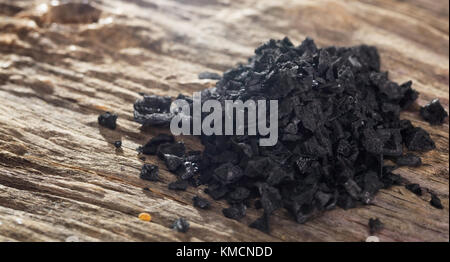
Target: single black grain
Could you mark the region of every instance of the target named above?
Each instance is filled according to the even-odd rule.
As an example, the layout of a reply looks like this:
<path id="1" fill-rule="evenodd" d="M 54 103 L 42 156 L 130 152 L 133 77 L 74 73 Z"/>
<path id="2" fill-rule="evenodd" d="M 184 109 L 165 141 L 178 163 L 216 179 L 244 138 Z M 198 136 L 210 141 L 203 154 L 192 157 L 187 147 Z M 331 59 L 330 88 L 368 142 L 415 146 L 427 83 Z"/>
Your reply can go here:
<path id="1" fill-rule="evenodd" d="M 420 108 L 420 114 L 424 120 L 428 122 L 432 125 L 441 125 L 448 116 L 448 114 L 440 103 L 439 99 L 433 99 L 430 103 Z"/>
<path id="2" fill-rule="evenodd" d="M 422 189 L 419 184 L 411 183 L 413 184 L 408 184 L 404 186 L 410 191 L 419 196 L 422 196 Z"/>
<path id="3" fill-rule="evenodd" d="M 194 196 L 192 200 L 193 200 L 193 205 L 196 207 L 203 209 L 209 209 L 210 207 L 210 203 L 207 199 L 199 197 L 200 196 Z"/>
<path id="4" fill-rule="evenodd" d="M 384 228 L 384 224 L 377 218 L 370 218 L 369 221 L 368 226 L 369 224 L 369 231 L 371 235 L 373 235 L 379 232 Z"/>
<path id="5" fill-rule="evenodd" d="M 171 228 L 179 232 L 186 233 L 188 230 L 190 226 L 189 222 L 184 218 L 178 218 L 178 219 L 174 221 Z"/>
<path id="6" fill-rule="evenodd" d="M 443 209 L 443 206 L 440 199 L 437 195 L 432 193 L 431 196 L 430 204 L 434 207 L 438 209 Z"/>
<path id="7" fill-rule="evenodd" d="M 98 124 L 102 126 L 113 130 L 116 129 L 116 121 L 119 115 L 108 112 L 106 112 L 98 116 Z"/>
<path id="8" fill-rule="evenodd" d="M 141 169 L 140 176 L 141 179 L 151 181 L 158 181 L 159 175 L 159 170 L 158 166 L 151 164 L 144 164 Z"/>

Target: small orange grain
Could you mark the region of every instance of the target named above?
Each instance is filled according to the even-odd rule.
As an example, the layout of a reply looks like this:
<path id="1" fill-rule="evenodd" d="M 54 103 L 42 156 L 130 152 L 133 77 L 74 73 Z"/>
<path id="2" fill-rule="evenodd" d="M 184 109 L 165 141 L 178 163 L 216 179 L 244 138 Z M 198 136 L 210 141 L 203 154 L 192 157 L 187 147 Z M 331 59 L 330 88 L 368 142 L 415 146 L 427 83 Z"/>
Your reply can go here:
<path id="1" fill-rule="evenodd" d="M 139 219 L 143 221 L 149 221 L 147 222 L 151 221 L 152 218 L 150 214 L 146 213 L 140 213 L 138 216 Z"/>
<path id="2" fill-rule="evenodd" d="M 99 110 L 108 111 L 108 108 L 106 106 L 98 105 L 94 105 L 93 107 Z"/>

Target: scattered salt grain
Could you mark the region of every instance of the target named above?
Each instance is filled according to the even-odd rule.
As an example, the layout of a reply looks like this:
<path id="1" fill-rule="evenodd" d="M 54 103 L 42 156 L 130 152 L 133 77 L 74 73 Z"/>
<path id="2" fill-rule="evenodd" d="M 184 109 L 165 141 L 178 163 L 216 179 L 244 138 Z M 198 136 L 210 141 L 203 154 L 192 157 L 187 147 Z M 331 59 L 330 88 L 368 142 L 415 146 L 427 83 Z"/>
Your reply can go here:
<path id="1" fill-rule="evenodd" d="M 80 242 L 79 238 L 76 236 L 72 235 L 72 236 L 67 237 L 65 241 L 66 242 Z"/>
<path id="2" fill-rule="evenodd" d="M 367 236 L 366 242 L 379 242 L 380 241 L 378 237 L 374 236 L 369 236 L 368 238 Z"/>

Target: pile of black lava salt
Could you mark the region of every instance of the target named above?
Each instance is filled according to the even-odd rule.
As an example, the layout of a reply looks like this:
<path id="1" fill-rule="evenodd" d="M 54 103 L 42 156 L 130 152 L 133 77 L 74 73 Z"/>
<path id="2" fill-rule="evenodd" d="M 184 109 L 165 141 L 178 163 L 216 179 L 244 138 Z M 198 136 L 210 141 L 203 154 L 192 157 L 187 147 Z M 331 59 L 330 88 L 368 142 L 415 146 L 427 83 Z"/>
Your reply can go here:
<path id="1" fill-rule="evenodd" d="M 285 208 L 298 223 L 303 223 L 325 211 L 338 207 L 348 209 L 363 204 L 370 204 L 379 189 L 405 183 L 400 176 L 392 173 L 395 167 L 384 165 L 384 159 L 399 160 L 400 165 L 417 166 L 421 164 L 420 158 L 412 154 L 404 155 L 404 146 L 410 151 L 427 151 L 435 148 L 435 144 L 424 129 L 412 125 L 409 120 L 399 120 L 399 113 L 410 106 L 418 96 L 418 92 L 411 88 L 412 82 L 398 84 L 389 80 L 387 72 L 381 72 L 379 55 L 376 47 L 366 46 L 317 48 L 312 39 L 307 39 L 295 47 L 288 38 L 278 41 L 272 40 L 257 48 L 248 63 L 225 72 L 214 88 L 202 91 L 202 100 L 215 99 L 223 104 L 225 100 L 279 100 L 279 137 L 276 145 L 269 147 L 258 146 L 259 136 L 238 135 L 230 136 L 200 136 L 205 148 L 203 152 L 186 152 L 183 142 L 175 142 L 171 135 L 162 135 L 155 137 L 140 149 L 143 154 L 156 154 L 166 163 L 168 170 L 177 175 L 178 179 L 168 187 L 175 190 L 184 190 L 189 185 L 207 184 L 205 192 L 215 199 L 226 199 L 230 206 L 222 211 L 227 218 L 239 219 L 245 216 L 247 208 L 263 208 L 262 216 L 249 225 L 263 231 L 269 231 L 269 217 L 277 209 Z M 171 98 L 145 95 L 134 104 L 135 120 L 145 125 L 168 125 L 173 116 L 170 110 Z"/>

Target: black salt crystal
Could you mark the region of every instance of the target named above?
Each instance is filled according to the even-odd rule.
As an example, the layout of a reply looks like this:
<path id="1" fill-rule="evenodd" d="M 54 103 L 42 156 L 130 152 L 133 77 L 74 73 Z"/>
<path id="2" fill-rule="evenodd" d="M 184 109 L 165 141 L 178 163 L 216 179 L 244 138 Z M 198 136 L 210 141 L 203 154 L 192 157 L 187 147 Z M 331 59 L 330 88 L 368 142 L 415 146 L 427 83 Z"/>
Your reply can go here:
<path id="1" fill-rule="evenodd" d="M 144 164 L 142 167 L 140 174 L 140 178 L 144 180 L 153 181 L 157 181 L 159 177 L 159 170 L 158 166 L 151 164 Z"/>
<path id="2" fill-rule="evenodd" d="M 384 184 L 381 182 L 379 177 L 377 173 L 373 171 L 371 171 L 364 173 L 364 177 L 363 182 L 364 186 L 363 187 L 363 192 L 361 196 L 361 201 L 365 204 L 369 204 L 372 200 L 375 193 L 379 191 L 379 189 L 383 188 Z"/>
<path id="3" fill-rule="evenodd" d="M 179 157 L 175 155 L 168 154 L 164 154 L 164 160 L 167 167 L 169 171 L 173 172 L 177 170 L 183 163 L 184 161 L 182 157 Z"/>
<path id="4" fill-rule="evenodd" d="M 116 129 L 116 121 L 118 117 L 118 115 L 117 114 L 113 114 L 109 112 L 106 112 L 98 116 L 98 121 L 99 125 L 106 127 L 113 130 Z"/>
<path id="5" fill-rule="evenodd" d="M 250 190 L 244 187 L 239 187 L 237 188 L 228 194 L 228 202 L 233 203 L 241 202 L 248 198 L 250 195 Z"/>
<path id="6" fill-rule="evenodd" d="M 143 95 L 143 98 L 137 100 L 134 104 L 134 120 L 144 126 L 165 126 L 169 125 L 174 115 L 170 111 L 170 107 L 172 100 L 170 97 L 153 95 Z"/>
<path id="7" fill-rule="evenodd" d="M 405 185 L 405 189 L 406 188 L 410 191 L 419 196 L 422 196 L 422 189 L 419 184 L 417 184 L 411 183 L 413 184 L 409 184 Z"/>
<path id="8" fill-rule="evenodd" d="M 253 160 L 248 161 L 247 166 L 247 167 L 244 172 L 246 176 L 253 178 L 260 177 L 264 177 L 267 173 L 263 170 L 266 170 L 272 163 L 269 158 L 265 157 L 266 158 L 261 158 Z"/>
<path id="9" fill-rule="evenodd" d="M 398 166 L 406 166 L 417 167 L 421 166 L 422 162 L 421 163 L 421 158 L 413 154 L 409 153 L 407 154 L 397 158 L 396 161 L 395 161 Z"/>
<path id="10" fill-rule="evenodd" d="M 347 192 L 352 198 L 356 200 L 360 198 L 360 193 L 361 195 L 362 190 L 354 180 L 350 179 L 342 185 L 344 186 L 344 187 Z"/>
<path id="11" fill-rule="evenodd" d="M 443 205 L 442 205 L 441 201 L 437 195 L 432 193 L 431 196 L 430 204 L 434 207 L 438 209 L 443 209 Z"/>
<path id="12" fill-rule="evenodd" d="M 264 215 L 260 217 L 254 221 L 249 225 L 249 227 L 254 228 L 266 233 L 269 233 L 270 230 L 269 225 L 269 216 L 265 214 Z"/>
<path id="13" fill-rule="evenodd" d="M 235 165 L 238 164 L 239 161 L 238 156 L 235 152 L 229 151 L 225 151 L 220 154 L 215 156 L 212 160 L 213 163 L 215 164 L 230 163 Z"/>
<path id="14" fill-rule="evenodd" d="M 270 170 L 266 171 L 268 172 L 267 183 L 272 186 L 277 186 L 284 183 L 292 182 L 294 179 L 294 171 L 292 170 L 284 170 L 279 166 L 273 166 Z"/>
<path id="15" fill-rule="evenodd" d="M 400 129 L 378 129 L 377 132 L 378 135 L 381 139 L 383 143 L 383 147 L 382 154 L 385 156 L 401 156 L 403 152 L 402 145 L 402 139 Z"/>
<path id="16" fill-rule="evenodd" d="M 196 188 L 197 187 L 203 184 L 202 182 L 199 178 L 195 177 L 192 178 L 188 180 L 188 181 L 191 186 Z"/>
<path id="17" fill-rule="evenodd" d="M 316 159 L 305 156 L 299 156 L 295 162 L 299 172 L 303 174 L 306 174 L 311 168 L 311 166 L 315 160 Z"/>
<path id="18" fill-rule="evenodd" d="M 331 201 L 333 198 L 333 194 L 329 193 L 326 193 L 321 191 L 317 191 L 314 197 L 317 203 L 317 207 L 321 210 L 328 209 L 333 205 L 335 204 Z"/>
<path id="19" fill-rule="evenodd" d="M 345 210 L 350 209 L 356 207 L 356 204 L 354 200 L 347 194 L 340 194 L 338 200 L 337 205 Z"/>
<path id="20" fill-rule="evenodd" d="M 205 192 L 206 193 L 211 196 L 214 200 L 217 200 L 222 198 L 228 193 L 228 189 L 224 186 L 217 184 L 213 185 L 210 185 L 207 189 L 206 187 Z"/>
<path id="21" fill-rule="evenodd" d="M 228 184 L 233 183 L 237 181 L 243 176 L 243 172 L 239 166 L 236 166 L 230 163 L 225 163 L 214 170 L 214 175 L 213 175 L 216 180 L 225 185 Z"/>
<path id="22" fill-rule="evenodd" d="M 420 114 L 424 120 L 428 122 L 432 125 L 439 125 L 443 123 L 446 117 L 448 117 L 448 114 L 442 106 L 439 101 L 439 99 L 434 99 L 428 104 L 423 107 L 420 108 Z"/>
<path id="23" fill-rule="evenodd" d="M 190 226 L 189 222 L 186 219 L 182 218 L 178 218 L 172 225 L 172 229 L 173 229 L 179 232 L 186 233 L 188 230 Z"/>
<path id="24" fill-rule="evenodd" d="M 274 211 L 281 207 L 283 205 L 281 196 L 278 189 L 264 183 L 259 185 L 259 190 L 261 197 L 261 203 L 265 213 L 270 214 Z"/>
<path id="25" fill-rule="evenodd" d="M 412 151 L 429 151 L 435 149 L 435 144 L 428 133 L 423 129 L 419 127 L 415 127 L 404 131 L 406 132 L 405 133 L 405 144 L 408 149 Z"/>
<path id="26" fill-rule="evenodd" d="M 228 208 L 224 208 L 222 211 L 223 215 L 228 218 L 238 220 L 242 218 L 246 215 L 246 207 L 244 204 L 240 203 L 241 204 L 234 204 L 230 207 Z"/>
<path id="27" fill-rule="evenodd" d="M 197 163 L 188 161 L 184 161 L 186 162 L 183 162 L 180 168 L 176 172 L 179 177 L 184 180 L 193 179 L 193 178 L 199 171 L 199 167 Z"/>
<path id="28" fill-rule="evenodd" d="M 122 144 L 122 142 L 120 141 L 116 141 L 115 140 L 114 145 L 117 149 L 121 148 Z"/>
<path id="29" fill-rule="evenodd" d="M 173 182 L 169 183 L 168 188 L 171 190 L 178 190 L 182 191 L 186 190 L 188 186 L 188 182 L 184 180 L 180 180 Z"/>
<path id="30" fill-rule="evenodd" d="M 164 160 L 164 155 L 173 155 L 179 157 L 184 157 L 185 153 L 185 147 L 184 143 L 180 142 L 176 142 L 178 143 L 164 143 L 159 145 L 157 150 L 157 154 L 160 158 Z"/>
<path id="31" fill-rule="evenodd" d="M 196 207 L 203 209 L 208 209 L 210 208 L 210 204 L 209 201 L 203 198 L 196 196 L 194 196 L 192 200 L 193 200 L 193 205 Z"/>
<path id="32" fill-rule="evenodd" d="M 419 94 L 417 91 L 412 88 L 411 89 L 412 83 L 412 81 L 408 81 L 400 85 L 400 89 L 403 94 L 403 97 L 400 99 L 399 104 L 400 105 L 402 109 L 407 109 L 410 105 L 414 103 L 414 101 L 418 98 Z"/>
<path id="33" fill-rule="evenodd" d="M 394 174 L 390 172 L 388 172 L 383 175 L 382 179 L 381 179 L 384 185 L 384 188 L 390 188 L 391 186 L 398 185 L 403 185 L 401 184 L 405 181 L 404 180 L 400 175 Z"/>
<path id="34" fill-rule="evenodd" d="M 377 233 L 382 230 L 384 226 L 382 222 L 377 218 L 373 219 L 374 218 L 370 218 L 369 221 L 369 231 L 371 235 L 373 235 Z"/>
<path id="35" fill-rule="evenodd" d="M 211 72 L 202 72 L 198 74 L 198 78 L 200 79 L 204 79 L 219 80 L 221 79 L 221 76 L 219 74 Z"/>
<path id="36" fill-rule="evenodd" d="M 378 155 L 382 153 L 383 151 L 383 142 L 380 137 L 373 129 L 369 128 L 368 128 L 363 131 L 364 137 L 363 141 L 362 142 L 367 152 L 372 153 Z"/>
<path id="37" fill-rule="evenodd" d="M 187 151 L 185 157 L 186 161 L 192 162 L 199 163 L 203 160 L 202 159 L 201 151 Z"/>
<path id="38" fill-rule="evenodd" d="M 174 138 L 172 135 L 162 134 L 158 134 L 158 135 L 150 139 L 145 145 L 141 147 L 141 152 L 144 154 L 149 155 L 153 155 L 157 153 L 158 146 L 161 144 L 166 143 L 172 143 L 174 142 Z"/>

